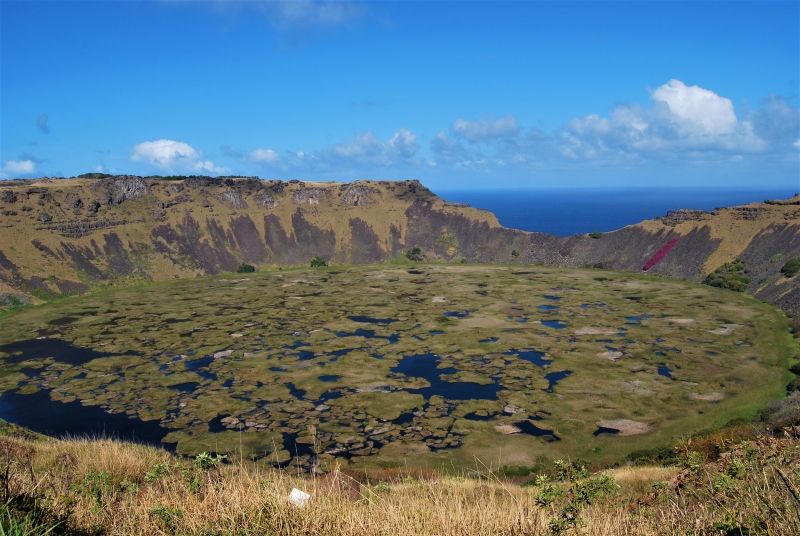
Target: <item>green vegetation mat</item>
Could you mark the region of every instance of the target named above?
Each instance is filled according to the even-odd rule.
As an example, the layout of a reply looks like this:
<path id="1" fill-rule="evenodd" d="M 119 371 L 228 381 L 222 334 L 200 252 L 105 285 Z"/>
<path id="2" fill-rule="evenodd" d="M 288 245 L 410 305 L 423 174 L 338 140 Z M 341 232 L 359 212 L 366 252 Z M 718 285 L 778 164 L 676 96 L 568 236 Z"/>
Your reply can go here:
<path id="1" fill-rule="evenodd" d="M 41 431 L 82 430 L 94 420 L 108 433 L 124 435 L 128 428 L 144 440 L 159 440 L 184 455 L 208 451 L 238 454 L 280 465 L 417 466 L 421 467 L 532 466 L 546 458 L 577 457 L 603 464 L 618 460 L 634 451 L 669 446 L 675 439 L 752 415 L 783 393 L 793 344 L 784 314 L 746 295 L 697 284 L 607 271 L 468 265 L 369 266 L 292 269 L 169 282 L 108 290 L 19 311 L 0 320 L 0 412 L 2 417 Z"/>

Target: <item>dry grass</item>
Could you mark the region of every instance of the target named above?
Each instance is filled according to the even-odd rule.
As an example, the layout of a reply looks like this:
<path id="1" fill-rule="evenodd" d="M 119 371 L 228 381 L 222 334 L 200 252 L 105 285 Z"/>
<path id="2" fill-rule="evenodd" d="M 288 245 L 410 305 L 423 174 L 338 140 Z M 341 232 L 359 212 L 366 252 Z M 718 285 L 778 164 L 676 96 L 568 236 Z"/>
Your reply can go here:
<path id="1" fill-rule="evenodd" d="M 564 512 L 565 498 L 542 505 L 540 486 L 523 487 L 488 474 L 478 479 L 426 474 L 419 478 L 391 474 L 390 482 L 361 482 L 339 471 L 314 477 L 295 475 L 263 465 L 237 462 L 206 469 L 153 448 L 104 440 L 50 440 L 8 436 L 0 438 L 0 463 L 9 476 L 1 480 L 8 496 L 35 496 L 49 511 L 66 516 L 70 533 L 207 535 L 439 535 L 446 536 L 551 534 L 548 523 Z M 653 466 L 607 470 L 621 488 L 613 494 L 583 505 L 577 526 L 565 533 L 590 535 L 723 534 L 732 527 L 748 527 L 752 534 L 783 535 L 800 533 L 800 497 L 794 496 L 800 486 L 800 441 L 767 439 L 740 444 L 716 461 L 686 470 Z M 290 505 L 286 497 L 294 486 L 311 493 L 312 500 L 303 509 Z"/>

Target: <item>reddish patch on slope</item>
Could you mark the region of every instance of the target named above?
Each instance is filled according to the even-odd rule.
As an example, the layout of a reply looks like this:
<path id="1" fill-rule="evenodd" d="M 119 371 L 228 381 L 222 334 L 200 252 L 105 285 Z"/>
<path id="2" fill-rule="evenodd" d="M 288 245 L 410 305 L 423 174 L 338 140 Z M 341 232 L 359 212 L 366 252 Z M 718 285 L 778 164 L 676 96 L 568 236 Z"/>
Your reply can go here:
<path id="1" fill-rule="evenodd" d="M 654 267 L 657 264 L 672 250 L 679 240 L 679 237 L 675 237 L 670 240 L 662 247 L 652 256 L 646 261 L 643 267 L 643 271 L 647 271 Z"/>

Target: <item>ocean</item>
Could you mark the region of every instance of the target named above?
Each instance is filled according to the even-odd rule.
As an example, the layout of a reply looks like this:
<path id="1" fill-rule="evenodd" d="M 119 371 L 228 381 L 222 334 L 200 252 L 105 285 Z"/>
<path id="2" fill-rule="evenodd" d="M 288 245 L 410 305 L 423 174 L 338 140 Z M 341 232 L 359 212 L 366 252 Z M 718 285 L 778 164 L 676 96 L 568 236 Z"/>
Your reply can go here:
<path id="1" fill-rule="evenodd" d="M 539 190 L 444 190 L 435 192 L 446 201 L 462 203 L 493 212 L 504 226 L 523 230 L 544 232 L 561 236 L 599 231 L 608 232 L 647 219 L 652 219 L 663 215 L 668 211 L 684 208 L 710 210 L 715 208 L 793 196 L 796 191 L 775 189 L 722 190 L 713 189 L 543 189 Z"/>

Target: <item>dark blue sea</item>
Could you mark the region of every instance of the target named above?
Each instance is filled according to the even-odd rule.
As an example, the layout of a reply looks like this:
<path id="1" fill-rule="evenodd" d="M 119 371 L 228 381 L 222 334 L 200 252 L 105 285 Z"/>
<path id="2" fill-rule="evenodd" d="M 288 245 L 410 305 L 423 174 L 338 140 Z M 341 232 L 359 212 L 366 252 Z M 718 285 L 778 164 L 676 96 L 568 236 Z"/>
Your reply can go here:
<path id="1" fill-rule="evenodd" d="M 710 210 L 715 208 L 793 196 L 796 191 L 771 189 L 729 190 L 707 189 L 542 189 L 538 190 L 474 190 L 466 191 L 444 190 L 435 192 L 446 201 L 463 203 L 493 212 L 503 226 L 530 231 L 544 232 L 561 236 L 598 231 L 604 232 L 614 230 L 643 220 L 663 216 L 667 211 L 684 208 Z"/>

